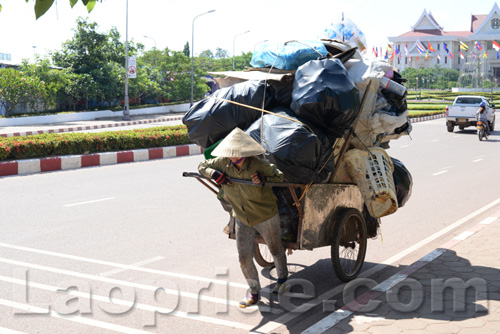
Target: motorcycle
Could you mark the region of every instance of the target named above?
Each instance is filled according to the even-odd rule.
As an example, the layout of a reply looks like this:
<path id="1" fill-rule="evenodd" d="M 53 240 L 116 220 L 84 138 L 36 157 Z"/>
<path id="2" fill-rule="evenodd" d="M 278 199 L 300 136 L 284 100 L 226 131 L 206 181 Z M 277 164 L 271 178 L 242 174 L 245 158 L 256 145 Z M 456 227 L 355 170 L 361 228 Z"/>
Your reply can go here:
<path id="1" fill-rule="evenodd" d="M 476 126 L 479 139 L 481 141 L 484 139 L 488 140 L 488 132 L 486 128 L 487 126 L 488 128 L 488 124 L 481 121 L 477 121 L 477 126 Z"/>

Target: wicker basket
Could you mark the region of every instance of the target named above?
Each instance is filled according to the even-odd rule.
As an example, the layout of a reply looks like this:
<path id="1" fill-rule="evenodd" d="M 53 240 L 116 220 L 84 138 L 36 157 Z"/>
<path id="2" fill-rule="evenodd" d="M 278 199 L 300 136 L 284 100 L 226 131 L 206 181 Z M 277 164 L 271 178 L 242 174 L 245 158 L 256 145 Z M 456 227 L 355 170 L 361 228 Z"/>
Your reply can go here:
<path id="1" fill-rule="evenodd" d="M 346 152 L 345 157 L 349 173 L 358 186 L 364 199 L 365 203 L 370 215 L 375 218 L 379 218 L 394 213 L 398 208 L 394 182 L 392 174 L 394 168 L 392 161 L 384 149 L 377 147 L 370 147 L 369 152 L 357 149 L 353 149 Z"/>

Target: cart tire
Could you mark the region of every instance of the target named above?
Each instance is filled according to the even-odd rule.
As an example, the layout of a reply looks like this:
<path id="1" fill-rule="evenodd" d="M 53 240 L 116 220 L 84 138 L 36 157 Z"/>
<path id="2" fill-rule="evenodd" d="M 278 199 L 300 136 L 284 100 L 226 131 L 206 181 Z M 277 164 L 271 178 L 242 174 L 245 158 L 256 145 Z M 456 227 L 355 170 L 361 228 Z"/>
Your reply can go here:
<path id="1" fill-rule="evenodd" d="M 365 221 L 361 213 L 356 209 L 344 209 L 339 215 L 334 227 L 331 249 L 331 256 L 333 268 L 338 278 L 347 283 L 357 277 L 360 272 L 363 265 L 367 246 L 367 230 Z"/>
<path id="2" fill-rule="evenodd" d="M 259 243 L 256 241 L 254 241 L 254 257 L 257 263 L 262 267 L 270 267 L 274 266 L 274 259 L 268 247 L 265 243 Z"/>

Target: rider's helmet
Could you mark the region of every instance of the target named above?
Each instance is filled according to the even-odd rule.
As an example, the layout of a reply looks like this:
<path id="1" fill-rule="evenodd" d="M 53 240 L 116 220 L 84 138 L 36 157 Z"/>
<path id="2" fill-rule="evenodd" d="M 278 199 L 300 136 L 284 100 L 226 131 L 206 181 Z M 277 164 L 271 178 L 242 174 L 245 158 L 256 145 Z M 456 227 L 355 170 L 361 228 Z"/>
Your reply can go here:
<path id="1" fill-rule="evenodd" d="M 485 107 L 486 105 L 484 101 L 480 103 L 480 107 Z"/>

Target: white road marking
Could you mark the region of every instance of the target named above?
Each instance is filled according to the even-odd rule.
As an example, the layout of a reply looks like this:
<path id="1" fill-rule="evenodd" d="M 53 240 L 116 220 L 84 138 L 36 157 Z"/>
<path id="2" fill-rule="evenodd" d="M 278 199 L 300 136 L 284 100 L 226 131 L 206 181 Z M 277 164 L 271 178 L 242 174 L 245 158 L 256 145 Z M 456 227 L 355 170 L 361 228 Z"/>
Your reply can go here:
<path id="1" fill-rule="evenodd" d="M 158 256 L 156 257 L 139 262 L 133 264 L 130 266 L 136 267 L 140 267 L 144 265 L 159 261 L 163 259 L 164 259 L 164 257 Z M 106 277 L 122 272 L 129 270 L 128 268 L 119 268 L 112 270 L 96 275 L 99 276 Z"/>
<path id="2" fill-rule="evenodd" d="M 460 240 L 462 241 L 466 239 L 475 233 L 475 232 L 468 231 L 464 231 L 464 232 L 452 239 L 456 240 Z"/>
<path id="3" fill-rule="evenodd" d="M 62 319 L 103 329 L 116 331 L 117 332 L 131 334 L 151 334 L 151 332 L 144 331 L 122 326 L 91 319 L 90 318 L 73 315 L 64 316 L 52 311 L 47 314 L 52 317 Z M 38 313 L 47 313 L 46 309 L 2 299 L 0 299 L 0 304 L 8 307 L 15 308 L 29 312 Z"/>
<path id="4" fill-rule="evenodd" d="M 208 323 L 247 330 L 251 330 L 254 326 L 205 316 L 197 314 L 178 311 L 171 309 L 139 303 L 113 298 L 112 301 L 113 304 L 120 305 L 128 307 L 132 307 L 146 311 L 157 312 L 171 316 L 175 316 L 192 320 L 196 320 Z M 53 292 L 57 292 L 64 289 L 66 293 L 73 296 L 85 298 L 108 303 L 111 303 L 109 296 L 104 297 L 93 293 L 91 294 L 73 290 L 66 291 L 65 288 L 62 288 L 29 281 L 29 287 Z M 16 279 L 3 276 L 0 276 L 0 281 L 25 286 L 27 281 L 20 279 Z M 0 327 L 0 333 L 4 333 Z"/>
<path id="5" fill-rule="evenodd" d="M 25 334 L 27 333 L 17 331 L 10 329 L 2 327 L 0 327 L 0 333 L 5 334 Z"/>
<path id="6" fill-rule="evenodd" d="M 155 291 L 160 287 L 120 280 L 87 274 L 40 265 L 19 261 L 2 258 L 0 258 L 0 262 L 30 268 L 71 276 L 97 281 L 118 285 L 131 287 L 144 290 Z M 206 296 L 199 294 L 179 291 L 177 290 L 163 288 L 163 291 L 167 294 L 206 301 L 226 305 L 238 306 L 240 302 L 213 297 Z"/>
<path id="7" fill-rule="evenodd" d="M 478 159 L 471 161 L 474 163 L 479 162 L 483 160 L 482 158 Z"/>
<path id="8" fill-rule="evenodd" d="M 110 198 L 106 198 L 94 200 L 82 202 L 75 203 L 63 205 L 65 207 L 70 207 L 75 206 L 88 204 L 105 201 L 110 200 L 112 200 L 116 198 L 114 197 L 108 197 Z"/>
<path id="9" fill-rule="evenodd" d="M 0 243 L 0 247 L 2 247 L 51 256 L 69 259 L 79 261 L 120 268 L 127 270 L 132 270 L 150 273 L 165 276 L 187 279 L 204 282 L 209 282 L 214 284 L 227 285 L 231 287 L 248 289 L 248 285 L 239 283 L 235 283 L 226 281 L 196 276 L 176 273 L 153 269 L 128 265 L 106 261 L 59 253 L 55 252 L 8 244 L 4 243 Z"/>
<path id="10" fill-rule="evenodd" d="M 434 139 L 436 140 L 431 140 L 431 142 L 438 142 L 440 140 L 438 139 Z"/>
<path id="11" fill-rule="evenodd" d="M 432 174 L 432 176 L 435 176 L 443 174 L 448 172 L 448 170 L 445 170 Z"/>
<path id="12" fill-rule="evenodd" d="M 368 277 L 401 259 L 452 230 L 460 226 L 496 205 L 500 204 L 500 197 L 494 201 L 466 216 L 445 228 L 433 234 L 432 235 L 408 248 L 365 271 L 358 276 L 362 278 Z M 299 316 L 302 313 L 296 313 L 290 312 L 284 314 L 278 318 L 258 328 L 253 332 L 258 333 L 269 333 L 275 331 L 276 329 Z M 337 294 L 343 291 L 345 284 L 341 284 L 330 290 L 324 293 L 318 297 L 307 303 L 314 306 L 322 304 L 324 300 L 330 299 Z M 350 316 L 347 313 L 345 317 Z"/>
<path id="13" fill-rule="evenodd" d="M 489 217 L 485 219 L 478 224 L 480 224 L 487 225 L 493 222 L 499 218 L 496 217 Z"/>

